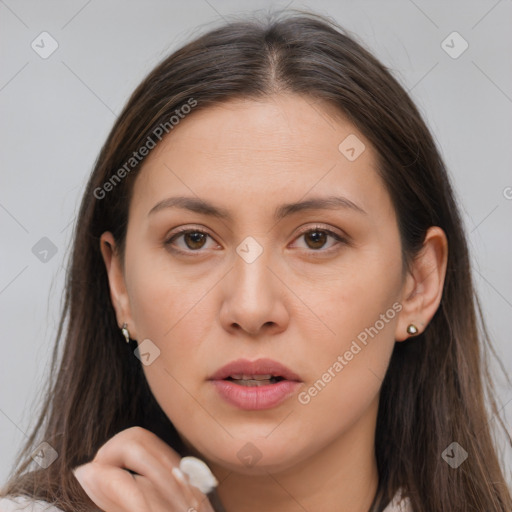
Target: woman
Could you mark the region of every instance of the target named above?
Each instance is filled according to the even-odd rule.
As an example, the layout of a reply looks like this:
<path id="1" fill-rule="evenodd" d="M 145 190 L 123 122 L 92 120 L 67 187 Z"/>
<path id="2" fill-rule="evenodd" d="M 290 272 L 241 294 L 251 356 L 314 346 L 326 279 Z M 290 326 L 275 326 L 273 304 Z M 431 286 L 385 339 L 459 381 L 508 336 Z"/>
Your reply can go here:
<path id="1" fill-rule="evenodd" d="M 336 24 L 319 16 L 301 12 L 264 21 L 235 21 L 199 37 L 164 60 L 136 89 L 107 139 L 85 191 L 77 223 L 66 291 L 66 303 L 58 338 L 64 337 L 64 350 L 42 414 L 3 496 L 25 495 L 67 511 L 83 510 L 370 511 L 511 511 L 512 503 L 491 436 L 484 398 L 499 419 L 490 377 L 478 353 L 487 339 L 474 293 L 465 237 L 447 173 L 431 136 L 409 96 L 384 67 Z M 178 468 L 183 456 L 193 456 L 207 463 L 218 483 L 215 491 L 201 490 Z M 43 441 L 44 469 L 26 472 L 35 446 Z"/>

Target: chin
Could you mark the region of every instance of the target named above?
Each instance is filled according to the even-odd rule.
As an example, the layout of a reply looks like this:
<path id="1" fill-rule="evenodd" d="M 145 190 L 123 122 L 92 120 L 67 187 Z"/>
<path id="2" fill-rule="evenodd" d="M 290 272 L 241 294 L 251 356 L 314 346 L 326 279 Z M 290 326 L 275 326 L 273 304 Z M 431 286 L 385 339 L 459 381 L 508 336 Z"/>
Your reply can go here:
<path id="1" fill-rule="evenodd" d="M 300 461 L 303 447 L 299 447 L 294 437 L 285 439 L 276 435 L 274 439 L 261 437 L 261 431 L 258 436 L 244 436 L 244 440 L 228 438 L 212 445 L 197 447 L 206 459 L 230 471 L 248 475 L 265 475 L 287 470 Z"/>
<path id="2" fill-rule="evenodd" d="M 278 473 L 293 467 L 294 463 L 293 461 L 283 460 L 284 459 L 278 460 L 273 456 L 271 459 L 264 457 L 251 466 L 235 458 L 226 459 L 225 457 L 213 458 L 212 459 L 215 463 L 229 471 L 244 475 L 259 476 L 265 476 L 271 473 Z"/>

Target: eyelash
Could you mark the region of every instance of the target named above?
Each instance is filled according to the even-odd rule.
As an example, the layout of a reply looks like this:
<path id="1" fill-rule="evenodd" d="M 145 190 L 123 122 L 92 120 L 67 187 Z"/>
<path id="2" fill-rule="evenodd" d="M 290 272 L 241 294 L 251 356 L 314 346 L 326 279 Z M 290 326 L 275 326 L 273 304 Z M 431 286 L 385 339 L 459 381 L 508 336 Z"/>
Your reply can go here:
<path id="1" fill-rule="evenodd" d="M 199 228 L 180 228 L 177 232 L 173 233 L 169 238 L 165 240 L 164 245 L 170 247 L 175 253 L 198 256 L 203 252 L 201 249 L 195 250 L 187 250 L 177 249 L 176 247 L 172 247 L 172 243 L 179 237 L 188 233 L 201 233 L 213 239 L 207 232 Z M 333 238 L 338 243 L 326 250 L 320 249 L 317 250 L 313 249 L 309 250 L 312 254 L 317 253 L 330 253 L 336 249 L 338 245 L 343 244 L 348 245 L 348 240 L 329 229 L 323 227 L 319 225 L 303 231 L 297 236 L 297 239 L 309 233 L 316 232 L 322 232 Z"/>

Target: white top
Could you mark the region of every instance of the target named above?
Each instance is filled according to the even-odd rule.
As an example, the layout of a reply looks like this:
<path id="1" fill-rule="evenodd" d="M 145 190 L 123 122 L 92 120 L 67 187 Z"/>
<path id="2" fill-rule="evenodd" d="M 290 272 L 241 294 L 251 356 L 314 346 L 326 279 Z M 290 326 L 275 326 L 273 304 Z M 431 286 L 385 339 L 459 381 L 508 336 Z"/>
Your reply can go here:
<path id="1" fill-rule="evenodd" d="M 0 498 L 0 512 L 12 512 L 16 511 L 31 512 L 62 512 L 62 510 L 53 506 L 46 502 L 41 500 L 34 500 L 26 496 L 18 496 L 14 497 L 4 497 Z"/>
<path id="2" fill-rule="evenodd" d="M 37 500 L 33 500 L 25 496 L 17 496 L 10 498 L 0 498 L 0 512 L 16 512 L 20 511 L 27 512 L 62 512 L 62 510 L 51 505 L 45 501 Z M 383 512 L 412 512 L 408 498 L 402 499 L 400 491 L 398 491 L 391 503 L 387 506 Z"/>
<path id="3" fill-rule="evenodd" d="M 399 489 L 395 495 L 393 499 L 384 510 L 383 512 L 413 512 L 410 503 L 410 499 L 406 497 L 402 498 L 401 489 Z"/>

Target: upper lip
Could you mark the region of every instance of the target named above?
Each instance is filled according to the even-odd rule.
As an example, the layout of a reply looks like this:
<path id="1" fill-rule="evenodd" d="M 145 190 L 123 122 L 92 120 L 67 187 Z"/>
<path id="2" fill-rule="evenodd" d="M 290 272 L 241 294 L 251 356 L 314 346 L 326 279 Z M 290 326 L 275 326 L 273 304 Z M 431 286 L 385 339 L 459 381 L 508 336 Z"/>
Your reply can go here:
<path id="1" fill-rule="evenodd" d="M 281 377 L 287 380 L 294 381 L 301 381 L 300 377 L 284 365 L 271 359 L 265 358 L 261 358 L 253 361 L 246 359 L 240 359 L 232 361 L 219 369 L 208 379 L 211 380 L 221 380 L 229 377 L 235 375 L 256 376 L 261 375 L 270 375 L 276 377 Z"/>

